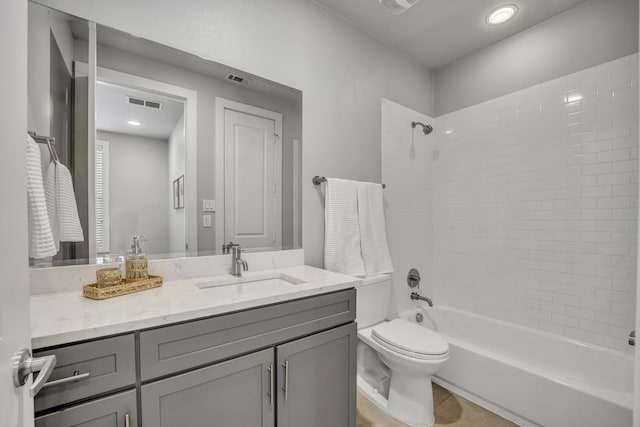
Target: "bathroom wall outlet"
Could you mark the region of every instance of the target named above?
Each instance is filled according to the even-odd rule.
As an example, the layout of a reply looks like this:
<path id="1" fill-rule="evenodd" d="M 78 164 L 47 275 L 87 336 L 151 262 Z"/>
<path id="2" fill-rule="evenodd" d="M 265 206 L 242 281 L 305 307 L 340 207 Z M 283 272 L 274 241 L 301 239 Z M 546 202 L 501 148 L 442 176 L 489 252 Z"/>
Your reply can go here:
<path id="1" fill-rule="evenodd" d="M 208 200 L 204 199 L 203 202 L 203 212 L 215 212 L 216 210 L 216 205 L 215 200 Z"/>
<path id="2" fill-rule="evenodd" d="M 210 215 L 203 215 L 203 227 L 208 228 L 210 228 L 212 225 L 212 216 Z"/>

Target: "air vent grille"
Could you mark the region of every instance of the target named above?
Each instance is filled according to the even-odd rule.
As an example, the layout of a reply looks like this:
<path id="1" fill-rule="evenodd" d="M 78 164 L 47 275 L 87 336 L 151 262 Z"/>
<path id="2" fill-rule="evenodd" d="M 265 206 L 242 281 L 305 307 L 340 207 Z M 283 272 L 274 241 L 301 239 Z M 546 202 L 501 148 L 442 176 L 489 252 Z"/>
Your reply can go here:
<path id="1" fill-rule="evenodd" d="M 231 81 L 235 83 L 242 84 L 247 84 L 249 81 L 250 80 L 246 78 L 241 76 L 230 73 L 228 75 L 227 73 L 226 79 Z"/>
<path id="2" fill-rule="evenodd" d="M 378 0 L 381 5 L 390 12 L 396 15 L 400 15 L 418 2 L 420 0 Z"/>
<path id="3" fill-rule="evenodd" d="M 161 102 L 141 99 L 128 96 L 127 95 L 128 102 L 131 104 L 142 106 L 150 108 L 159 110 L 162 109 L 163 104 Z"/>

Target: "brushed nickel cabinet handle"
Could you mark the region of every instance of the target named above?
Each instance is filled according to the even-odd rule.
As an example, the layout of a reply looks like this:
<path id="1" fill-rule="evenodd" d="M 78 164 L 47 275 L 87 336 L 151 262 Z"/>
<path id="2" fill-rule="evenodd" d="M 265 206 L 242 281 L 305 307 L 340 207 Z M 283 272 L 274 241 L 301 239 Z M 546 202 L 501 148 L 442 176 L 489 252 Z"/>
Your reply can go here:
<path id="1" fill-rule="evenodd" d="M 72 376 L 56 380 L 49 381 L 44 384 L 42 388 L 47 388 L 53 386 L 69 383 L 76 382 L 90 377 L 90 373 L 83 373 L 81 374 L 77 371 L 75 371 Z"/>
<path id="2" fill-rule="evenodd" d="M 270 403 L 273 408 L 274 404 L 274 373 L 273 364 L 270 364 L 268 368 L 267 367 L 269 374 L 269 390 Z"/>
<path id="3" fill-rule="evenodd" d="M 287 360 L 281 365 L 284 369 L 284 384 L 283 388 L 284 396 L 285 401 L 288 400 L 288 392 L 289 372 L 289 361 Z"/>
<path id="4" fill-rule="evenodd" d="M 130 427 L 130 415 L 127 413 L 124 418 L 124 427 Z"/>

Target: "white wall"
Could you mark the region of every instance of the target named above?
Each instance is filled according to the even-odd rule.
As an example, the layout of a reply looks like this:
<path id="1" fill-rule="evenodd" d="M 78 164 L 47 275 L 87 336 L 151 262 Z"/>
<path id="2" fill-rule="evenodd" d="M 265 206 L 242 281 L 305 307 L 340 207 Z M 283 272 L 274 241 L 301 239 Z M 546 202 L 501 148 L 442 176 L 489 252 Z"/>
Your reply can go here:
<path id="1" fill-rule="evenodd" d="M 437 301 L 474 312 L 630 352 L 625 339 L 634 326 L 635 307 L 638 200 L 638 58 L 636 54 L 535 86 L 471 107 L 438 117 L 436 146 L 440 154 L 433 164 L 434 194 L 434 284 Z M 584 97 L 575 103 L 565 101 Z"/>
<path id="2" fill-rule="evenodd" d="M 407 274 L 411 268 L 417 268 L 421 275 L 420 293 L 425 296 L 433 296 L 432 278 L 432 158 L 435 139 L 433 135 L 424 135 L 420 128 L 412 129 L 410 125 L 413 120 L 433 125 L 434 119 L 386 99 L 382 99 L 382 181 L 387 185 L 384 191 L 385 212 L 389 245 L 394 268 L 393 283 L 392 312 L 402 311 L 414 307 L 415 303 L 410 300 L 410 289 L 407 284 Z"/>
<path id="3" fill-rule="evenodd" d="M 437 116 L 485 101 L 618 58 L 638 52 L 638 2 L 634 0 L 588 0 L 553 18 L 439 69 L 434 73 L 435 89 L 435 115 Z"/>
<path id="4" fill-rule="evenodd" d="M 169 206 L 167 207 L 169 214 L 168 245 L 168 252 L 174 256 L 185 256 L 186 231 L 185 226 L 185 209 L 174 209 L 173 204 L 173 181 L 183 175 L 185 171 L 185 124 L 183 115 L 176 125 L 169 139 L 168 154 L 168 183 L 167 187 L 169 195 Z"/>
<path id="5" fill-rule="evenodd" d="M 168 164 L 168 141 L 109 132 L 97 131 L 97 139 L 109 142 L 110 157 L 109 161 L 110 167 L 110 250 L 112 254 L 125 255 L 130 248 L 134 234 L 143 236 L 148 240 L 141 245 L 147 254 L 167 254 L 169 246 L 169 206 L 174 206 L 167 189 L 169 185 Z"/>
<path id="6" fill-rule="evenodd" d="M 371 181 L 381 181 L 380 119 L 380 97 L 389 98 L 427 114 L 431 113 L 432 99 L 431 75 L 421 66 L 380 43 L 329 12 L 308 1 L 294 0 L 248 0 L 244 1 L 192 0 L 186 8 L 182 2 L 162 2 L 161 8 L 155 0 L 130 1 L 126 0 L 101 1 L 47 0 L 46 4 L 83 18 L 94 20 L 108 26 L 178 48 L 266 78 L 303 91 L 303 243 L 307 263 L 319 266 L 323 264 L 324 217 L 321 193 L 309 182 L 315 174 Z"/>

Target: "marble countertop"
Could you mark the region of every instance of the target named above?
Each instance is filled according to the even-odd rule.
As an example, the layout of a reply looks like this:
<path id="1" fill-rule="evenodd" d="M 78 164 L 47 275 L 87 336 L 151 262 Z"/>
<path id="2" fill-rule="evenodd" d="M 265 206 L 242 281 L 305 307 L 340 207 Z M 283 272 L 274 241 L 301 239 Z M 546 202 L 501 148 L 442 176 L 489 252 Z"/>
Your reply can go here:
<path id="1" fill-rule="evenodd" d="M 360 281 L 355 278 L 308 266 L 292 267 L 250 272 L 243 274 L 243 280 L 257 279 L 280 274 L 287 275 L 304 282 L 295 285 L 275 288 L 267 286 L 263 290 L 257 285 L 249 292 L 207 292 L 196 285 L 233 277 L 229 275 L 204 277 L 167 281 L 161 287 L 136 293 L 99 301 L 84 298 L 79 290 L 31 296 L 31 317 L 32 347 L 35 349 L 101 337 L 215 315 L 352 288 Z"/>

